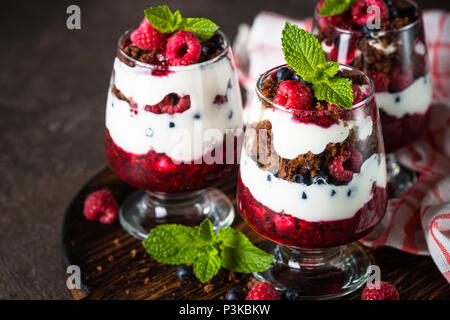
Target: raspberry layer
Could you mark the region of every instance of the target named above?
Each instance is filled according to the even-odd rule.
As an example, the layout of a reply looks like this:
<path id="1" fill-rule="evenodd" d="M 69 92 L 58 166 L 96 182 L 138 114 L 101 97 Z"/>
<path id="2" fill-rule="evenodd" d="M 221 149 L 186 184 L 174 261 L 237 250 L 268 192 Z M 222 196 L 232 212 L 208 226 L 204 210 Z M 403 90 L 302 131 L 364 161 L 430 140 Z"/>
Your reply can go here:
<path id="1" fill-rule="evenodd" d="M 335 220 L 313 222 L 297 218 L 286 212 L 276 212 L 255 199 L 252 193 L 239 176 L 238 184 L 237 203 L 240 211 L 247 223 L 257 232 L 263 236 L 276 242 L 284 245 L 302 248 L 326 248 L 346 244 L 357 240 L 363 237 L 371 231 L 383 218 L 387 203 L 386 188 L 375 186 L 371 189 L 371 195 L 370 200 L 363 204 L 350 218 Z M 328 211 L 333 211 L 334 207 L 330 204 Z"/>
<path id="2" fill-rule="evenodd" d="M 105 131 L 105 153 L 107 161 L 111 169 L 117 174 L 120 179 L 137 188 L 158 192 L 175 193 L 182 193 L 200 190 L 216 185 L 222 182 L 232 171 L 237 169 L 236 159 L 237 151 L 237 145 L 235 142 L 234 153 L 234 164 L 226 164 L 226 154 L 222 152 L 223 164 L 216 163 L 207 164 L 203 160 L 201 164 L 191 163 L 175 163 L 170 157 L 165 154 L 151 150 L 144 154 L 136 154 L 126 151 L 114 142 L 107 128 Z"/>

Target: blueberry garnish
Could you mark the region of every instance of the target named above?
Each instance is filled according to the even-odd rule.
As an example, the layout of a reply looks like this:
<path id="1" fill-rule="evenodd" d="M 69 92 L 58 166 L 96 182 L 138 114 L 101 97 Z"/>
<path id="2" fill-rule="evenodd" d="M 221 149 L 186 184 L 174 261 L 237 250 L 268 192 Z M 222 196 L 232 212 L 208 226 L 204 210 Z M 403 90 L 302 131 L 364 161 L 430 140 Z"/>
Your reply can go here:
<path id="1" fill-rule="evenodd" d="M 269 181 L 271 181 L 271 176 L 269 173 L 267 176 L 267 181 L 271 182 Z"/>
<path id="2" fill-rule="evenodd" d="M 195 114 L 194 115 L 194 119 L 200 119 L 201 117 L 202 116 L 198 113 L 197 113 Z"/>
<path id="3" fill-rule="evenodd" d="M 186 265 L 179 265 L 177 269 L 177 276 L 180 280 L 185 281 L 189 280 L 191 278 L 192 272 L 191 268 Z"/>
<path id="4" fill-rule="evenodd" d="M 224 41 L 223 37 L 219 34 L 215 33 L 217 34 L 215 34 L 207 41 L 210 41 L 216 44 L 217 46 L 222 47 L 224 43 Z"/>
<path id="5" fill-rule="evenodd" d="M 175 123 L 173 122 L 169 122 L 169 126 L 170 128 L 174 128 L 175 127 Z"/>
<path id="6" fill-rule="evenodd" d="M 312 178 L 312 183 L 319 184 L 319 185 L 326 184 L 327 184 L 327 178 L 328 178 L 327 174 L 322 171 L 320 171 L 313 177 Z"/>
<path id="7" fill-rule="evenodd" d="M 302 199 L 307 199 L 307 195 L 304 191 L 302 194 Z"/>
<path id="8" fill-rule="evenodd" d="M 299 295 L 297 291 L 296 290 L 291 288 L 287 288 L 284 293 L 284 298 L 287 300 L 297 300 L 299 299 Z"/>
<path id="9" fill-rule="evenodd" d="M 331 195 L 332 198 L 335 194 L 336 196 L 336 191 L 334 190 L 332 190 Z"/>
<path id="10" fill-rule="evenodd" d="M 234 287 L 226 292 L 225 299 L 226 300 L 242 300 L 246 297 L 245 296 L 243 292 L 240 288 Z"/>
<path id="11" fill-rule="evenodd" d="M 276 74 L 276 78 L 279 82 L 280 81 L 292 80 L 293 73 L 291 69 L 287 67 L 285 67 L 279 69 Z"/>
<path id="12" fill-rule="evenodd" d="M 398 95 L 395 99 L 395 102 L 398 103 L 401 101 L 401 97 L 399 96 Z"/>
<path id="13" fill-rule="evenodd" d="M 145 132 L 146 136 L 148 137 L 152 137 L 154 133 L 152 129 L 151 128 L 147 128 Z"/>
<path id="14" fill-rule="evenodd" d="M 228 114 L 228 119 L 232 119 L 233 115 L 233 111 L 231 109 Z"/>
<path id="15" fill-rule="evenodd" d="M 224 41 L 222 36 L 218 34 L 215 34 L 208 40 L 202 44 L 202 54 L 207 55 L 212 55 L 223 48 Z"/>
<path id="16" fill-rule="evenodd" d="M 293 181 L 297 183 L 301 183 L 309 185 L 308 184 L 308 177 L 309 176 L 300 174 L 297 174 L 293 175 Z"/>

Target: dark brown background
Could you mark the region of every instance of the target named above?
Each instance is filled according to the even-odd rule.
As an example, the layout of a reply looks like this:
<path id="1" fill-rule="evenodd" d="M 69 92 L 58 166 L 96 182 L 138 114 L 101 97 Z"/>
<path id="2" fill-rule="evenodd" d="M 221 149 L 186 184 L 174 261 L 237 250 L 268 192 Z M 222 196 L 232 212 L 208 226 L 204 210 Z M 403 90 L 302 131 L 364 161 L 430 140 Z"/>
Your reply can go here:
<path id="1" fill-rule="evenodd" d="M 10 1 L 2 1 L 0 18 L 0 177 L 0 299 L 69 299 L 70 295 L 65 285 L 60 252 L 60 238 L 62 219 L 66 207 L 79 188 L 92 176 L 105 166 L 103 152 L 104 106 L 116 41 L 121 32 L 137 24 L 142 18 L 144 8 L 163 3 L 162 1 Z M 185 16 L 206 16 L 215 21 L 232 39 L 235 35 L 238 24 L 242 22 L 250 23 L 259 10 L 269 10 L 299 18 L 310 16 L 315 0 L 266 1 L 224 0 L 219 1 L 193 0 L 169 1 L 171 8 L 178 8 Z M 81 8 L 82 29 L 77 31 L 66 30 L 66 7 L 71 4 L 78 4 Z M 423 8 L 442 8 L 450 11 L 450 0 L 417 0 Z"/>

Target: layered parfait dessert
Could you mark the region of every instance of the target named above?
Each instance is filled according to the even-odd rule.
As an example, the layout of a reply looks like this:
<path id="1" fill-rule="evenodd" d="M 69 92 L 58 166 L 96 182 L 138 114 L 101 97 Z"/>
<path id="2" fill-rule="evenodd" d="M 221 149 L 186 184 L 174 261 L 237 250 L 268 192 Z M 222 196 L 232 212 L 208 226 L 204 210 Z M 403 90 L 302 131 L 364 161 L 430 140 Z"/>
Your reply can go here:
<path id="1" fill-rule="evenodd" d="M 380 109 L 386 152 L 393 152 L 417 139 L 424 130 L 426 123 L 427 115 L 432 99 L 432 90 L 428 65 L 426 44 L 421 11 L 412 0 L 368 0 L 344 1 L 338 6 L 332 0 L 322 0 L 318 3 L 315 15 L 315 26 L 313 31 L 317 36 L 328 59 L 356 67 L 371 77 L 375 85 L 376 93 L 376 103 Z"/>
<path id="2" fill-rule="evenodd" d="M 358 70 L 335 63 L 326 63 L 323 55 L 322 67 L 318 66 L 315 74 L 308 74 L 310 66 L 303 69 L 303 74 L 299 74 L 287 65 L 277 67 L 266 72 L 257 82 L 256 96 L 251 107 L 241 158 L 237 198 L 238 207 L 245 220 L 255 231 L 267 238 L 283 245 L 300 248 L 327 248 L 349 243 L 359 239 L 370 232 L 380 221 L 384 215 L 387 203 L 386 192 L 386 169 L 383 143 L 372 84 L 368 77 Z M 345 108 L 335 104 L 343 101 L 331 96 L 325 100 L 323 95 L 325 90 L 345 92 L 351 96 Z M 290 58 L 287 62 L 302 70 L 295 61 L 321 61 L 317 59 Z M 330 77 L 320 80 L 318 73 Z M 285 51 L 285 57 L 292 51 L 288 47 Z M 316 39 L 309 48 L 316 44 L 321 49 Z M 303 39 L 299 35 L 291 39 Z"/>
<path id="3" fill-rule="evenodd" d="M 155 192 L 182 193 L 200 190 L 220 183 L 237 165 L 236 157 L 237 143 L 232 137 L 226 147 L 226 134 L 238 134 L 242 128 L 241 99 L 229 42 L 223 33 L 217 30 L 217 26 L 207 19 L 199 18 L 182 18 L 178 11 L 172 14 L 166 5 L 146 10 L 146 16 L 137 29 L 125 33 L 119 40 L 107 101 L 106 112 L 105 147 L 107 160 L 111 168 L 122 180 L 135 187 Z M 173 17 L 162 24 L 155 16 L 168 11 Z"/>

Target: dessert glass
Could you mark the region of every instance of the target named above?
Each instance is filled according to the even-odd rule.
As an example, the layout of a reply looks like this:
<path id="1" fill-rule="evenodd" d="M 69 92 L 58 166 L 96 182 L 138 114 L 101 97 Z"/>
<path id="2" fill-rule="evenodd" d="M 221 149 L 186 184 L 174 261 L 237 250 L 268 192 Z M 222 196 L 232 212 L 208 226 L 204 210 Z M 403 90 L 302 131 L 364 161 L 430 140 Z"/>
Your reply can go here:
<path id="1" fill-rule="evenodd" d="M 380 113 L 388 164 L 387 165 L 391 196 L 398 197 L 417 179 L 417 174 L 401 166 L 397 161 L 393 153 L 403 147 L 417 140 L 425 130 L 427 123 L 428 113 L 432 100 L 432 89 L 429 69 L 428 54 L 421 11 L 413 1 L 407 0 L 393 0 L 393 5 L 407 7 L 415 10 L 410 12 L 409 23 L 399 28 L 392 27 L 382 28 L 378 31 L 365 26 L 348 30 L 332 24 L 328 20 L 321 17 L 316 7 L 313 33 L 317 36 L 328 59 L 352 66 L 365 72 L 374 81 L 376 93 L 375 97 Z"/>
<path id="2" fill-rule="evenodd" d="M 149 64 L 133 59 L 123 51 L 122 45 L 129 40 L 130 30 L 119 39 L 110 85 L 106 108 L 105 151 L 107 162 L 117 176 L 131 186 L 141 189 L 128 197 L 120 208 L 119 217 L 123 228 L 137 238 L 144 239 L 153 226 L 164 223 L 176 223 L 188 225 L 196 225 L 207 217 L 211 219 L 215 228 L 229 226 L 235 217 L 232 203 L 222 192 L 212 187 L 225 182 L 235 174 L 237 169 L 237 152 L 243 126 L 241 97 L 229 41 L 223 33 L 218 32 L 224 39 L 224 50 L 217 56 L 204 62 L 186 66 L 165 66 Z M 162 103 L 169 105 L 183 105 L 179 111 L 161 114 L 155 106 Z"/>
<path id="3" fill-rule="evenodd" d="M 273 103 L 261 93 L 262 84 L 284 66 L 277 67 L 268 71 L 259 78 L 247 125 L 240 162 L 237 196 L 237 204 L 242 216 L 254 231 L 272 242 L 265 242 L 264 249 L 273 251 L 275 258 L 273 266 L 267 271 L 254 274 L 258 279 L 271 282 L 279 289 L 290 288 L 296 289 L 302 298 L 328 298 L 344 295 L 357 289 L 366 282 L 368 275 L 367 269 L 371 262 L 361 247 L 353 242 L 368 234 L 383 218 L 387 203 L 385 156 L 378 111 L 374 95 L 373 84 L 369 78 L 356 69 L 341 65 L 339 70 L 344 73 L 351 72 L 366 79 L 366 97 L 350 110 L 345 109 L 318 111 L 287 109 Z M 352 164 L 352 160 L 358 158 L 359 166 L 347 182 L 333 178 L 329 169 L 333 159 L 342 159 L 344 168 Z"/>

